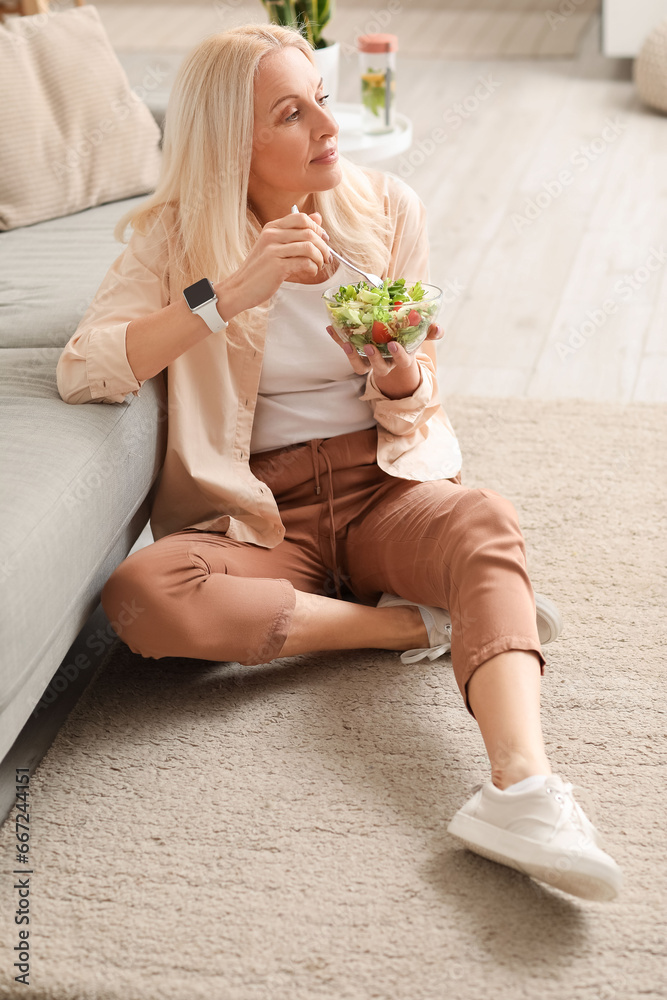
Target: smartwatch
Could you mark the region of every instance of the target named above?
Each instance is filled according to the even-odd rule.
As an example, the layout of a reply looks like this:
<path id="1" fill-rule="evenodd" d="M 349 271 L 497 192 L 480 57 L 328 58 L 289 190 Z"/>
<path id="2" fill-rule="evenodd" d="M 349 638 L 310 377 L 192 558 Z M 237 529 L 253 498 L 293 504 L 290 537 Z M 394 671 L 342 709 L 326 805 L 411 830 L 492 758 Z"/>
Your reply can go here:
<path id="1" fill-rule="evenodd" d="M 226 330 L 227 322 L 223 320 L 218 311 L 216 304 L 218 300 L 212 284 L 208 278 L 202 278 L 184 289 L 183 294 L 186 302 L 192 312 L 200 316 L 204 320 L 211 331 L 216 333 Z"/>

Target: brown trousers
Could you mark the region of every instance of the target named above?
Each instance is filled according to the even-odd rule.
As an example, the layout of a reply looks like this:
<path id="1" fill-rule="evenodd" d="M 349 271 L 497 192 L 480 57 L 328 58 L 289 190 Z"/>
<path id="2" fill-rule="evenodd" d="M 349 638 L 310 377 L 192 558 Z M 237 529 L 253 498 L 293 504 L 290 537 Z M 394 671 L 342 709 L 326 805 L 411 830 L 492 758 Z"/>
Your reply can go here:
<path id="1" fill-rule="evenodd" d="M 133 651 L 147 657 L 179 656 L 251 664 L 266 663 L 279 656 L 290 628 L 296 590 L 346 598 L 374 607 L 384 591 L 424 604 L 449 610 L 452 622 L 451 660 L 457 682 L 469 712 L 466 685 L 476 667 L 497 654 L 512 649 L 537 652 L 543 674 L 545 662 L 537 633 L 535 596 L 527 573 L 525 546 L 514 504 L 491 489 L 465 488 L 457 478 L 427 482 L 399 479 L 386 474 L 376 463 L 377 428 L 370 429 L 251 455 L 251 471 L 273 491 L 286 531 L 285 539 L 272 549 L 227 538 L 224 534 L 189 528 L 166 536 L 129 556 L 118 566 L 103 588 L 102 603 L 109 620 L 122 620 L 122 607 L 136 608 L 131 621 L 118 632 Z"/>

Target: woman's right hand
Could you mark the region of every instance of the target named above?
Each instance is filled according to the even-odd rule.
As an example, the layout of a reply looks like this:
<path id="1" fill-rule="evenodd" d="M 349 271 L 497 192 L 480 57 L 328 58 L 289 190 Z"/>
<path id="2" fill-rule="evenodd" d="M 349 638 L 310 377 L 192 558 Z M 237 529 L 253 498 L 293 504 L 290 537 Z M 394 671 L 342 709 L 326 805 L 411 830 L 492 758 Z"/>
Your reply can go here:
<path id="1" fill-rule="evenodd" d="M 321 225 L 322 219 L 320 213 L 315 212 L 309 215 L 305 213 L 294 213 L 268 223 L 263 228 L 254 246 L 238 270 L 233 275 L 214 286 L 221 301 L 221 315 L 228 321 L 232 315 L 225 315 L 224 303 L 227 298 L 235 314 L 263 303 L 273 295 L 284 281 L 302 281 L 312 279 L 330 258 L 327 243 L 328 237 Z"/>

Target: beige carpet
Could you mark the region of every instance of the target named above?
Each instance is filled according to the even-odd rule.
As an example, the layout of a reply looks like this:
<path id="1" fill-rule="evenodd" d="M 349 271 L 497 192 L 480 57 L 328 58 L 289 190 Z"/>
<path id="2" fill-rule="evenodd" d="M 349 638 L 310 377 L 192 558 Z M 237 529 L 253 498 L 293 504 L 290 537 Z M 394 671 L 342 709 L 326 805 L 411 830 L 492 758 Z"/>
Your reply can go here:
<path id="1" fill-rule="evenodd" d="M 2 828 L 0 996 L 69 1000 L 475 1000 L 650 1000 L 665 997 L 667 967 L 665 737 L 665 667 L 667 407 L 455 398 L 447 404 L 465 450 L 464 485 L 486 485 L 512 498 L 520 512 L 534 587 L 557 600 L 566 622 L 561 639 L 545 648 L 544 729 L 554 770 L 587 790 L 581 797 L 625 872 L 628 885 L 613 905 L 577 901 L 459 848 L 444 830 L 449 818 L 488 771 L 481 739 L 455 688 L 449 662 L 404 666 L 395 654 L 375 651 L 304 655 L 257 668 L 179 660 L 144 661 L 119 647 L 77 706 L 32 780 L 32 987 L 13 985 L 13 828 Z"/>

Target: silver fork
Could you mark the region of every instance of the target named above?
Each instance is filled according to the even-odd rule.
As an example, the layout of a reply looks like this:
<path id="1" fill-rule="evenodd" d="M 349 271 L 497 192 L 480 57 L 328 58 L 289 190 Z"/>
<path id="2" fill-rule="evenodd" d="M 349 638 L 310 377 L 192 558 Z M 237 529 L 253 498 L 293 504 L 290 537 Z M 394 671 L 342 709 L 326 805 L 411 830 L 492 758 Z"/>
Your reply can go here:
<path id="1" fill-rule="evenodd" d="M 381 287 L 383 283 L 382 279 L 375 274 L 367 273 L 362 270 L 355 265 L 348 261 L 329 246 L 329 253 L 348 267 L 360 274 L 364 277 L 369 284 L 375 287 Z M 298 213 L 299 209 L 296 205 L 293 205 L 291 209 L 292 214 Z"/>

